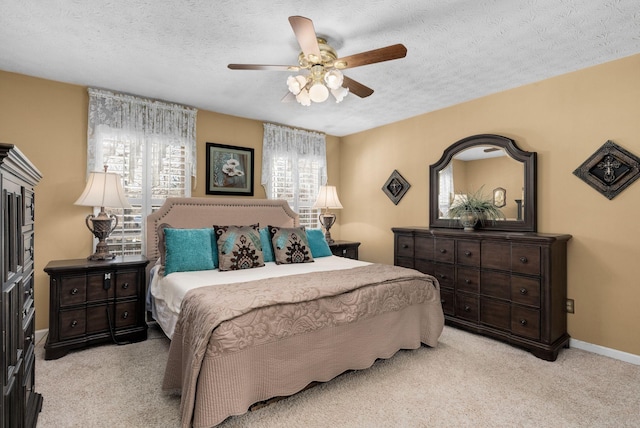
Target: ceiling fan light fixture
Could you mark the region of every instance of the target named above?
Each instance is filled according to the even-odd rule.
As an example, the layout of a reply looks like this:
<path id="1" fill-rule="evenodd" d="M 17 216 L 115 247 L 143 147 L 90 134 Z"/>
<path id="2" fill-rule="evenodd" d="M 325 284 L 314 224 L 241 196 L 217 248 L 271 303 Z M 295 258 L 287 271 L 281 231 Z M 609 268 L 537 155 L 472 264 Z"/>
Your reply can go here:
<path id="1" fill-rule="evenodd" d="M 343 82 L 343 73 L 336 69 L 332 69 L 325 73 L 324 78 L 326 85 L 330 89 L 337 89 L 341 87 Z"/>
<path id="2" fill-rule="evenodd" d="M 289 91 L 295 95 L 298 95 L 301 91 L 306 85 L 307 81 L 305 77 L 301 75 L 295 76 L 289 76 L 287 80 L 287 84 Z"/>
<path id="3" fill-rule="evenodd" d="M 308 90 L 304 88 L 296 95 L 296 99 L 301 105 L 306 106 L 310 106 L 311 104 L 311 99 Z"/>
<path id="4" fill-rule="evenodd" d="M 314 82 L 309 89 L 309 94 L 311 101 L 318 103 L 326 101 L 329 95 L 329 90 L 325 85 L 320 82 Z"/>
<path id="5" fill-rule="evenodd" d="M 345 98 L 349 91 L 349 89 L 345 87 L 340 87 L 336 89 L 331 89 L 331 93 L 334 97 L 336 99 L 336 103 L 339 103 Z"/>

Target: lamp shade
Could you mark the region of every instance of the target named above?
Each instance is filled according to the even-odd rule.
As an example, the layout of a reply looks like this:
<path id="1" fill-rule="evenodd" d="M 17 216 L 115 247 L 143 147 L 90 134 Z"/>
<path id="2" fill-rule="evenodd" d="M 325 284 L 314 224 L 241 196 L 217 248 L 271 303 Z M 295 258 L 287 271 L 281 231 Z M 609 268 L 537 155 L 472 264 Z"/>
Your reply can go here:
<path id="1" fill-rule="evenodd" d="M 336 186 L 321 186 L 319 192 L 317 199 L 313 206 L 314 209 L 342 209 L 343 207 L 340 202 L 337 195 Z"/>
<path id="2" fill-rule="evenodd" d="M 87 181 L 85 189 L 78 199 L 74 204 L 83 206 L 119 208 L 131 208 L 131 206 L 126 198 L 122 187 L 120 175 L 114 173 L 98 172 L 91 172 Z"/>

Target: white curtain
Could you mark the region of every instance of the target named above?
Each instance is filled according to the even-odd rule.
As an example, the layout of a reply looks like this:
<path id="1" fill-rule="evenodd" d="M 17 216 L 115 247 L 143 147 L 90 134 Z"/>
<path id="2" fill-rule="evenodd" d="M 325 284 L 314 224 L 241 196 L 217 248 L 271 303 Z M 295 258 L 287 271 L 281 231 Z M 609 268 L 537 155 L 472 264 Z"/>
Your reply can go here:
<path id="1" fill-rule="evenodd" d="M 87 163 L 87 173 L 102 170 L 103 157 L 101 153 L 103 137 L 106 133 L 110 135 L 126 134 L 130 142 L 133 137 L 140 145 L 146 140 L 154 144 L 177 145 L 186 147 L 187 163 L 191 176 L 196 177 L 196 109 L 166 102 L 138 97 L 132 95 L 117 93 L 101 89 L 89 88 L 88 150 Z"/>
<path id="2" fill-rule="evenodd" d="M 439 172 L 439 197 L 438 204 L 441 217 L 448 217 L 449 208 L 450 208 L 454 193 L 453 164 L 451 161 L 449 165 Z"/>
<path id="3" fill-rule="evenodd" d="M 288 178 L 290 187 L 295 194 L 290 198 L 284 198 L 290 201 L 294 210 L 298 211 L 306 205 L 305 201 L 314 203 L 320 185 L 326 184 L 327 179 L 326 164 L 326 139 L 324 134 L 265 123 L 264 128 L 262 163 L 262 176 L 261 183 L 265 188 L 268 199 L 277 199 L 283 196 L 275 193 L 277 187 L 273 181 L 280 174 L 278 170 L 285 162 L 291 170 Z M 307 175 L 311 171 L 315 171 L 314 175 L 319 175 L 313 180 L 315 189 L 308 189 L 309 182 Z"/>

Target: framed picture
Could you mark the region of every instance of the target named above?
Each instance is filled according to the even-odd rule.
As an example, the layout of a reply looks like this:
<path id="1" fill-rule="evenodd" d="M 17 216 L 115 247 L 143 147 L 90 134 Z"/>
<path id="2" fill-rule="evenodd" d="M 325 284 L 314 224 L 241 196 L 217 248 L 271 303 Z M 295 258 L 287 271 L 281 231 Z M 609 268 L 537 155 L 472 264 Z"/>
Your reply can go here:
<path id="1" fill-rule="evenodd" d="M 206 194 L 213 195 L 234 195 L 253 196 L 254 192 L 254 149 L 213 143 L 206 143 Z"/>
<path id="2" fill-rule="evenodd" d="M 506 191 L 504 188 L 498 187 L 493 190 L 493 205 L 499 208 L 506 206 Z"/>

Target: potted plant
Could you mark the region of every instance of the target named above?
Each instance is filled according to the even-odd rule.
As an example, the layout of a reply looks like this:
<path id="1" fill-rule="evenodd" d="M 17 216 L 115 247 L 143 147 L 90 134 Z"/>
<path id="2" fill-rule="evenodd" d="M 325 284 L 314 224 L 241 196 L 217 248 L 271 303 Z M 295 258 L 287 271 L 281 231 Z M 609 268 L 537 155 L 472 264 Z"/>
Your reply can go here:
<path id="1" fill-rule="evenodd" d="M 475 225 L 479 222 L 484 225 L 485 221 L 494 221 L 506 218 L 501 210 L 493 204 L 493 201 L 482 193 L 482 187 L 474 193 L 456 193 L 453 201 L 449 209 L 448 216 L 452 218 L 458 219 L 462 225 L 465 231 L 469 231 L 474 230 Z"/>

